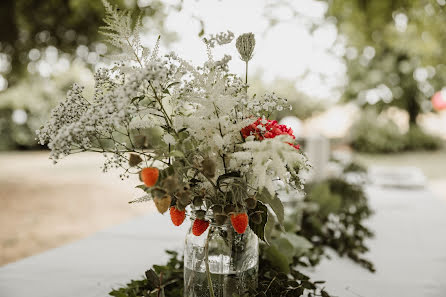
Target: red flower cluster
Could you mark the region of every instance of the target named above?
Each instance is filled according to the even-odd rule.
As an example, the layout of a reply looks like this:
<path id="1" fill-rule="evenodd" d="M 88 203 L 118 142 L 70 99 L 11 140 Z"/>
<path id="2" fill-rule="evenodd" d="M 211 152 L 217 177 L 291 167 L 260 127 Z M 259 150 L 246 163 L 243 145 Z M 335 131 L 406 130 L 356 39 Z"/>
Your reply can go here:
<path id="1" fill-rule="evenodd" d="M 255 122 L 248 126 L 244 127 L 241 131 L 243 137 L 246 138 L 250 136 L 254 136 L 258 140 L 262 140 L 266 138 L 273 138 L 279 135 L 288 135 L 295 139 L 292 129 L 284 125 L 279 125 L 277 121 L 273 120 L 266 120 L 267 122 L 265 124 L 263 123 L 265 120 L 259 117 Z M 300 147 L 299 145 L 295 145 L 291 143 L 287 143 L 295 147 L 293 148 L 299 149 Z"/>

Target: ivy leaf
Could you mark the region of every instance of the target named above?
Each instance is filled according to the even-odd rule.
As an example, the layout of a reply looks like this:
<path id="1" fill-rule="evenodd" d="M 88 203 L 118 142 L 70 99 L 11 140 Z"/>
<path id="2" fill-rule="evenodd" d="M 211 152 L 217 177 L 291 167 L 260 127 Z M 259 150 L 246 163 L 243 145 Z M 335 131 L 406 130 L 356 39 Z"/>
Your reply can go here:
<path id="1" fill-rule="evenodd" d="M 251 210 L 250 213 L 258 212 L 261 214 L 262 220 L 259 224 L 255 224 L 252 220 L 249 220 L 249 225 L 251 229 L 258 237 L 260 239 L 266 242 L 265 233 L 265 227 L 267 223 L 268 219 L 269 220 L 267 207 L 265 205 L 258 201 L 255 209 Z"/>

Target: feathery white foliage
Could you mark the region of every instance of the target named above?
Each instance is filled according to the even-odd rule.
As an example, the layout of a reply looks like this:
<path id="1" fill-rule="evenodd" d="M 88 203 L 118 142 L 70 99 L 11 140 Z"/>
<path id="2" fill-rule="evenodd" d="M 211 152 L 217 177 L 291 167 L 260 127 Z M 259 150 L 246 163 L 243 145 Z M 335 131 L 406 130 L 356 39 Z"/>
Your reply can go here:
<path id="1" fill-rule="evenodd" d="M 145 167 L 160 164 L 159 168 L 166 171 L 160 176 L 176 176 L 181 184 L 193 185 L 194 194 L 202 196 L 203 190 L 211 201 L 208 206 L 226 199 L 228 203 L 244 205 L 246 198 L 259 193 L 268 193 L 273 197 L 276 190 L 274 180 L 282 180 L 289 188 L 298 188 L 301 183 L 299 171 L 306 168 L 306 160 L 301 151 L 292 146 L 294 139 L 289 134 L 261 140 L 252 136 L 244 139 L 241 130 L 255 122 L 257 118 L 263 117 L 262 124 L 267 123 L 266 118 L 274 111 L 289 107 L 287 101 L 273 94 L 250 98 L 247 94 L 247 85 L 236 75 L 229 73 L 227 64 L 231 57 L 226 55 L 219 61 L 213 61 L 212 46 L 232 42 L 234 35 L 230 32 L 216 35 L 207 40 L 208 50 L 208 61 L 202 66 L 195 66 L 173 53 L 158 57 L 159 38 L 151 55 L 142 45 L 139 37 L 140 25 L 139 18 L 133 27 L 130 13 L 118 11 L 104 0 L 107 26 L 102 28 L 103 33 L 113 45 L 122 50 L 119 62 L 111 69 L 99 69 L 95 75 L 95 92 L 93 98 L 87 100 L 82 93 L 82 87 L 75 84 L 67 94 L 67 99 L 54 109 L 50 119 L 37 133 L 41 144 L 47 144 L 51 151 L 51 157 L 55 161 L 64 156 L 81 151 L 91 151 L 105 154 L 104 171 L 121 166 L 124 170 L 120 178 L 125 178 L 131 173 L 139 173 L 141 166 L 129 166 L 127 153 L 138 154 Z M 231 176 L 229 190 L 222 190 L 219 183 Z M 150 200 L 150 195 L 134 202 Z M 259 131 L 264 132 L 265 127 L 259 125 Z"/>
<path id="2" fill-rule="evenodd" d="M 150 51 L 142 46 L 140 37 L 141 25 L 140 15 L 134 24 L 132 18 L 132 12 L 123 10 L 123 11 L 117 9 L 106 0 L 102 0 L 105 10 L 105 15 L 104 22 L 108 25 L 100 27 L 100 33 L 106 37 L 106 41 L 118 48 L 122 50 L 121 54 L 114 56 L 117 58 L 125 62 L 132 61 L 136 62 L 141 66 L 145 65 L 149 60 Z M 154 49 L 153 57 L 157 56 Z"/>
<path id="3" fill-rule="evenodd" d="M 240 145 L 243 150 L 232 154 L 231 164 L 231 168 L 241 168 L 249 178 L 249 184 L 255 188 L 261 190 L 265 188 L 273 197 L 277 189 L 273 181 L 279 179 L 284 182 L 286 186 L 293 187 L 292 182 L 293 178 L 297 178 L 300 169 L 305 169 L 306 158 L 297 150 L 289 144 L 293 142 L 292 137 L 285 135 L 281 135 L 274 138 L 257 141 L 252 137 L 248 137 L 246 142 Z"/>

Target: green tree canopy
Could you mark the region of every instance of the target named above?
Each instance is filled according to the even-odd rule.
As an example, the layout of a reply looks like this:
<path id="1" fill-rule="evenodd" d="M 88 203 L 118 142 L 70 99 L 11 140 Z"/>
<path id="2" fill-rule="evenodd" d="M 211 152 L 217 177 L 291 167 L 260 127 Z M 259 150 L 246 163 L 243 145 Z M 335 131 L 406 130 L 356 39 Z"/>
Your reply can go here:
<path id="1" fill-rule="evenodd" d="M 431 110 L 431 105 L 428 100 L 437 91 L 446 85 L 446 68 L 444 56 L 446 45 L 446 0 L 405 0 L 383 1 L 357 0 L 330 0 L 329 5 L 328 15 L 334 16 L 339 32 L 345 36 L 347 45 L 345 56 L 347 67 L 348 82 L 344 96 L 344 100 L 354 100 L 364 106 L 376 106 L 379 111 L 390 106 L 395 106 L 405 109 L 409 115 L 410 123 L 415 124 L 418 114 Z"/>
<path id="2" fill-rule="evenodd" d="M 0 64 L 8 65 L 0 68 L 0 74 L 7 77 L 10 85 L 17 83 L 25 74 L 30 62 L 35 62 L 43 56 L 42 51 L 51 45 L 58 50 L 59 54 L 64 53 L 71 57 L 75 56 L 77 48 L 81 45 L 89 47 L 88 51 L 95 51 L 94 44 L 102 39 L 98 35 L 98 28 L 103 25 L 104 8 L 101 0 L 1 0 L 0 5 L 0 56 Z M 150 29 L 165 33 L 163 36 L 170 35 L 165 32 L 164 21 L 167 14 L 168 5 L 159 0 L 155 0 L 143 2 L 134 0 L 109 0 L 110 3 L 122 9 L 129 9 L 138 8 L 142 15 L 151 18 Z M 180 1 L 176 9 L 181 9 Z M 30 53 L 33 48 L 34 52 Z"/>

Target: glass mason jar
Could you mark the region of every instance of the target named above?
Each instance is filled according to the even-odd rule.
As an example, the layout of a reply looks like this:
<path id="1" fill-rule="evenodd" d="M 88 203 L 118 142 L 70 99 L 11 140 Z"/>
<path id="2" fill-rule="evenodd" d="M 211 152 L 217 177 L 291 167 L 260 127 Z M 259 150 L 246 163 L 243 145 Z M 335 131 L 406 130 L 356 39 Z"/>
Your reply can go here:
<path id="1" fill-rule="evenodd" d="M 192 226 L 186 236 L 184 256 L 184 297 L 206 297 L 211 296 L 209 288 L 208 275 L 206 272 L 207 263 L 212 283 L 213 291 L 215 297 L 232 297 L 234 293 L 240 294 L 250 287 L 257 287 L 259 252 L 258 238 L 248 226 L 244 234 L 238 234 L 233 228 L 228 219 L 227 222 L 221 226 L 211 223 L 206 231 L 201 236 L 196 236 L 192 234 Z"/>

